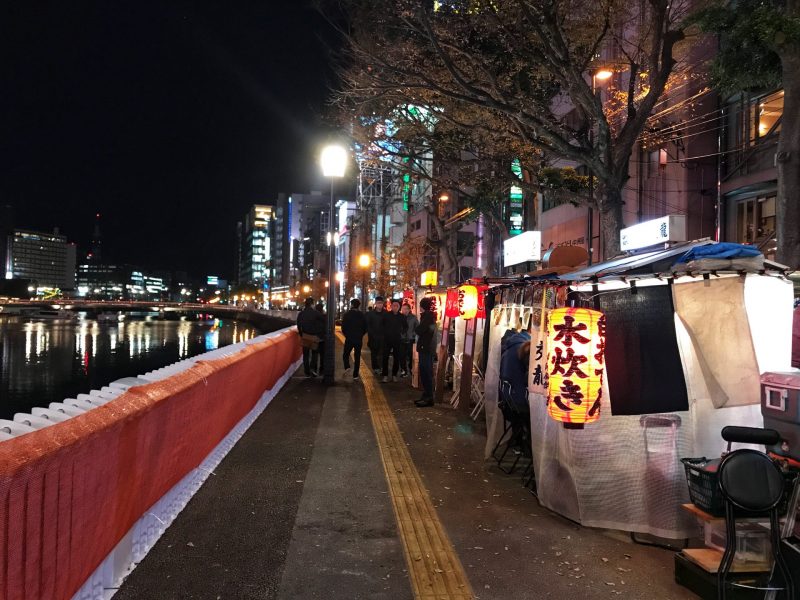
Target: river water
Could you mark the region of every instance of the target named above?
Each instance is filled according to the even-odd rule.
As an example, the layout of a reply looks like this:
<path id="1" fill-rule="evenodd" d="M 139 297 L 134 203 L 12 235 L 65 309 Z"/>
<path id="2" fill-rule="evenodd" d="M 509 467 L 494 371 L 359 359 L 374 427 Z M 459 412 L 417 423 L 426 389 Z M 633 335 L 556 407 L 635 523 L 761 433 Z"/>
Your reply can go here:
<path id="1" fill-rule="evenodd" d="M 79 321 L 37 320 L 20 317 L 0 317 L 0 419 L 11 419 L 16 412 L 29 412 L 34 407 L 45 407 L 51 402 L 58 402 L 103 386 L 122 377 L 132 377 L 198 354 L 257 336 L 261 333 L 251 325 L 232 321 L 206 320 L 190 320 L 170 321 L 131 316 L 120 322 L 101 322 L 82 315 Z"/>

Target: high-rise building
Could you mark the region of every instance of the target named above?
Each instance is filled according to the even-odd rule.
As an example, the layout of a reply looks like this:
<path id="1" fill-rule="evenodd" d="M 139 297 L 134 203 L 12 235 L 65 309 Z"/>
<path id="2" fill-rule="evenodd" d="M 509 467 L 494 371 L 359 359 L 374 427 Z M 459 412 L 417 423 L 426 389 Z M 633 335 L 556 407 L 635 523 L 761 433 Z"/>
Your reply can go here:
<path id="1" fill-rule="evenodd" d="M 271 257 L 271 240 L 270 231 L 275 212 L 275 207 L 267 205 L 253 205 L 242 221 L 240 250 L 241 256 L 238 275 L 239 283 L 257 285 L 263 289 L 267 289 L 272 272 Z"/>
<path id="2" fill-rule="evenodd" d="M 0 278 L 11 279 L 13 275 L 13 272 L 10 260 L 11 256 L 11 241 L 13 237 L 13 210 L 11 206 L 5 205 L 0 205 L 0 270 Z"/>
<path id="3" fill-rule="evenodd" d="M 10 279 L 28 279 L 32 287 L 39 289 L 55 289 L 70 290 L 75 288 L 75 245 L 67 242 L 66 236 L 60 234 L 57 228 L 52 234 L 23 229 L 15 229 L 7 236 L 6 249 L 6 269 L 5 278 Z"/>

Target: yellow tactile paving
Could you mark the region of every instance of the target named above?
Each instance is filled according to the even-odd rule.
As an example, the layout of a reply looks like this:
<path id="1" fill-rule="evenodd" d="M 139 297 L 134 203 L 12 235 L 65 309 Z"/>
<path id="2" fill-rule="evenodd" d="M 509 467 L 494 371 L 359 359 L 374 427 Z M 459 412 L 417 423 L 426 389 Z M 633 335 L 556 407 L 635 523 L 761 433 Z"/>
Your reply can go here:
<path id="1" fill-rule="evenodd" d="M 415 599 L 420 600 L 463 600 L 475 598 L 461 562 L 440 521 L 427 491 L 414 464 L 381 388 L 366 364 L 362 372 L 363 383 L 396 517 L 398 529 L 403 545 Z"/>

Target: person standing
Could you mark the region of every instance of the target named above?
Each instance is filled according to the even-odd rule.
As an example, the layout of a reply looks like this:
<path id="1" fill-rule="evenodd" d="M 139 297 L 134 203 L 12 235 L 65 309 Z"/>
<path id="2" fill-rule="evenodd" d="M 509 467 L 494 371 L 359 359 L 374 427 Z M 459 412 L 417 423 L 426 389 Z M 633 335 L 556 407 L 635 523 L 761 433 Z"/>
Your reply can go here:
<path id="1" fill-rule="evenodd" d="M 419 321 L 415 315 L 411 312 L 411 307 L 408 303 L 404 303 L 401 308 L 401 313 L 406 320 L 406 327 L 403 331 L 401 342 L 403 346 L 403 358 L 401 368 L 400 376 L 405 377 L 409 375 L 412 369 L 413 363 L 413 347 L 416 335 L 415 331 L 417 326 L 419 325 Z"/>
<path id="2" fill-rule="evenodd" d="M 297 328 L 301 338 L 305 335 L 316 336 L 319 340 L 324 333 L 325 324 L 324 318 L 314 307 L 314 302 L 313 298 L 306 298 L 304 305 L 304 309 L 298 314 L 297 323 Z M 303 345 L 303 366 L 306 377 L 316 376 L 317 374 L 313 368 L 312 360 L 314 356 L 315 351 L 310 347 Z"/>
<path id="3" fill-rule="evenodd" d="M 343 317 L 341 329 L 345 338 L 343 356 L 343 362 L 346 375 L 350 370 L 350 353 L 354 352 L 354 359 L 353 380 L 359 380 L 359 373 L 363 340 L 363 336 L 367 333 L 367 323 L 364 314 L 359 310 L 360 306 L 360 302 L 357 298 L 350 301 L 350 308 Z"/>
<path id="4" fill-rule="evenodd" d="M 419 304 L 421 312 L 419 324 L 416 328 L 419 375 L 423 389 L 423 393 L 420 399 L 415 402 L 417 407 L 428 407 L 433 406 L 433 350 L 436 327 L 436 315 L 431 309 L 432 302 L 429 298 L 423 298 Z"/>
<path id="5" fill-rule="evenodd" d="M 322 374 L 324 371 L 324 361 L 325 353 L 324 349 L 326 341 L 326 329 L 327 319 L 324 306 L 322 302 L 317 302 L 315 309 L 321 316 L 322 322 L 320 341 L 317 348 L 314 352 L 312 360 L 314 367 L 315 376 Z"/>
<path id="6" fill-rule="evenodd" d="M 397 377 L 402 359 L 403 350 L 402 339 L 403 332 L 407 325 L 405 318 L 400 312 L 400 300 L 394 298 L 391 302 L 391 311 L 387 313 L 384 318 L 384 341 L 382 381 L 389 382 L 389 360 L 390 354 L 393 355 L 392 371 L 391 375 L 392 381 L 397 381 Z"/>
<path id="7" fill-rule="evenodd" d="M 368 345 L 371 355 L 371 367 L 376 375 L 381 372 L 382 359 L 384 343 L 384 339 L 383 320 L 385 316 L 384 307 L 384 299 L 380 296 L 375 297 L 374 309 L 366 315 L 368 338 Z"/>

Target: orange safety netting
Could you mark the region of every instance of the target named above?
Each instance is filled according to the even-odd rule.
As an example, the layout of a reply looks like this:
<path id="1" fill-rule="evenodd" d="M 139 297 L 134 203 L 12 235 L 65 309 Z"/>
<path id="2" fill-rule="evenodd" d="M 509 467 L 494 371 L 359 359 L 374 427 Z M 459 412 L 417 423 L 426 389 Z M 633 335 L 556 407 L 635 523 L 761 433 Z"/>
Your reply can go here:
<path id="1" fill-rule="evenodd" d="M 299 338 L 295 332 L 287 332 L 262 342 L 249 345 L 233 356 L 211 361 L 199 361 L 189 369 L 167 379 L 131 389 L 106 404 L 68 420 L 0 444 L 0 597 L 7 599 L 70 599 L 141 516 L 192 469 L 196 468 L 300 356 Z"/>

